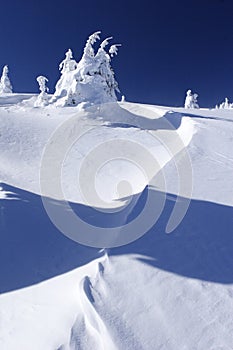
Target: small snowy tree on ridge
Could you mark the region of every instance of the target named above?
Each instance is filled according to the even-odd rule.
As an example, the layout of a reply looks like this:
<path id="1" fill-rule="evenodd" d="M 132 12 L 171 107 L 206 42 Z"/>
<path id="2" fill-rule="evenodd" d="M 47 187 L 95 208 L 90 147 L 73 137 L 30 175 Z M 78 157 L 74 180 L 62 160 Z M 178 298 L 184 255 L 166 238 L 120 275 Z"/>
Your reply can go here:
<path id="1" fill-rule="evenodd" d="M 6 64 L 3 68 L 2 74 L 0 82 L 0 92 L 1 94 L 8 93 L 12 93 L 12 86 L 10 80 L 8 76 L 9 70 L 7 65 Z"/>
<path id="2" fill-rule="evenodd" d="M 36 101 L 35 102 L 34 106 L 37 107 L 43 107 L 49 104 L 49 97 L 47 93 L 49 90 L 47 86 L 46 88 L 46 82 L 47 84 L 48 80 L 45 76 L 38 76 L 36 79 L 39 85 L 40 94 L 38 96 Z"/>
<path id="3" fill-rule="evenodd" d="M 184 108 L 188 109 L 191 108 L 199 108 L 198 101 L 197 103 L 198 95 L 199 94 L 194 93 L 193 95 L 192 92 L 190 89 L 186 92 L 185 105 L 184 103 Z"/>
<path id="4" fill-rule="evenodd" d="M 195 93 L 193 95 L 193 108 L 195 108 L 199 109 L 199 105 L 197 99 L 198 101 L 198 95 L 199 94 Z"/>
<path id="5" fill-rule="evenodd" d="M 36 79 L 39 85 L 39 89 L 43 94 L 49 91 L 49 88 L 47 87 L 46 86 L 47 81 L 48 83 L 48 79 L 46 77 L 42 76 L 38 76 Z"/>
<path id="6" fill-rule="evenodd" d="M 68 89 L 69 90 L 74 78 L 74 72 L 77 67 L 77 63 L 73 58 L 73 54 L 71 49 L 67 49 L 69 50 L 65 53 L 65 59 L 60 63 L 59 67 L 60 73 L 61 71 L 61 76 L 57 83 L 56 84 L 55 88 L 55 92 L 50 102 L 54 102 L 58 99 L 65 97 L 69 95 Z"/>

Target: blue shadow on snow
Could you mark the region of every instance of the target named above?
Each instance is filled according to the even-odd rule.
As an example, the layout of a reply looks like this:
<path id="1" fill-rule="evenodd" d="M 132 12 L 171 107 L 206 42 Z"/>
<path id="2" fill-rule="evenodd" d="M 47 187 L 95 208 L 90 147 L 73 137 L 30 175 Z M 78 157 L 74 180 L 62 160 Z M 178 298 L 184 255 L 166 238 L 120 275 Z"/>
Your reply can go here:
<path id="1" fill-rule="evenodd" d="M 114 248 L 109 251 L 109 255 L 134 254 L 142 255 L 141 261 L 157 268 L 187 277 L 206 281 L 229 284 L 233 282 L 233 208 L 209 202 L 192 200 L 188 211 L 182 222 L 173 233 L 166 235 L 165 228 L 177 196 L 169 195 L 166 200 L 164 210 L 158 221 L 143 237 L 132 243 L 118 248 Z M 3 293 L 32 285 L 72 270 L 87 263 L 100 255 L 98 249 L 83 246 L 70 240 L 57 230 L 48 217 L 42 205 L 41 197 L 29 192 L 3 184 L 3 190 L 15 193 L 7 199 L 0 200 L 0 292 Z M 79 215 L 88 222 L 105 227 L 110 227 L 121 223 L 123 224 L 132 220 L 138 215 L 144 206 L 149 190 L 155 196 L 159 193 L 154 189 L 146 189 L 139 196 L 125 222 L 120 221 L 125 217 L 122 213 L 114 214 L 106 212 L 101 214 L 97 211 L 84 205 L 72 203 L 72 206 Z M 61 205 L 56 200 L 53 205 Z"/>

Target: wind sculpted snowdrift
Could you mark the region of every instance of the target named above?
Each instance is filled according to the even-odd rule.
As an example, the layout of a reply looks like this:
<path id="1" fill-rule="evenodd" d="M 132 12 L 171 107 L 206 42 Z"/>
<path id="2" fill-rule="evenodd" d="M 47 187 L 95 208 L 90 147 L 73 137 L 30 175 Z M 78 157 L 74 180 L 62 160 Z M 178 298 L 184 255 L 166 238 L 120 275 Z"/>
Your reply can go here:
<path id="1" fill-rule="evenodd" d="M 53 107 L 35 109 L 23 103 L 9 105 L 6 100 L 0 112 L 0 165 L 1 189 L 0 193 L 1 227 L 0 279 L 1 283 L 0 312 L 1 328 L 0 349 L 48 350 L 83 349 L 198 349 L 229 349 L 232 343 L 233 271 L 232 267 L 233 240 L 230 228 L 232 224 L 232 124 L 230 111 L 213 111 L 201 110 L 194 113 L 179 109 L 125 103 L 81 111 L 74 108 L 57 109 Z M 40 196 L 39 169 L 44 148 L 56 130 L 58 136 L 75 136 L 75 130 L 84 129 L 87 125 L 92 126 L 70 150 L 65 159 L 62 179 L 65 195 L 72 205 L 72 209 L 85 220 L 97 226 L 111 227 L 133 221 L 143 209 L 149 194 L 155 199 L 166 191 L 165 205 L 157 222 L 149 228 L 141 238 L 125 246 L 104 250 L 83 246 L 68 239 L 52 224 L 43 207 Z M 95 173 L 95 191 L 100 197 L 84 195 L 77 186 L 77 175 L 80 169 L 91 169 L 84 162 L 95 148 L 112 140 L 117 145 L 120 139 L 145 148 L 155 158 L 159 166 L 145 167 L 146 175 L 134 166 L 114 158 Z M 187 201 L 191 200 L 188 211 L 180 225 L 169 235 L 164 233 L 175 204 Z M 186 173 L 182 166 L 184 152 L 188 152 L 192 166 L 192 192 L 189 198 L 185 197 L 189 190 L 180 185 L 176 169 L 182 169 L 184 177 Z M 117 156 L 115 147 L 105 147 L 107 159 Z M 55 206 L 61 205 L 60 199 L 50 195 L 49 200 Z M 125 149 L 125 156 L 141 161 L 141 157 L 136 157 Z M 159 178 L 162 171 L 166 180 L 166 188 Z M 89 178 L 82 186 L 93 186 Z M 73 118 L 74 122 L 72 131 L 68 121 Z"/>

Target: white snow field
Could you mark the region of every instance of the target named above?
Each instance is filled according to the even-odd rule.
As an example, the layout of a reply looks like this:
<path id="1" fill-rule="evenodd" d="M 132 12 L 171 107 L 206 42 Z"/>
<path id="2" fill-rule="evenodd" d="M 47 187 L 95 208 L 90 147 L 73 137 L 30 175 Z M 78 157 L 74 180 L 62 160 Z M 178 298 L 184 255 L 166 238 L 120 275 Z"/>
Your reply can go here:
<path id="1" fill-rule="evenodd" d="M 233 128 L 233 110 L 182 109 L 124 102 L 101 105 L 84 110 L 79 107 L 33 107 L 37 96 L 15 94 L 0 96 L 0 332 L 0 350 L 7 350 L 179 350 L 224 350 L 233 349 Z M 58 138 L 61 142 L 54 146 L 57 151 L 65 154 L 60 175 L 64 195 L 78 215 L 95 226 L 105 227 L 106 234 L 114 226 L 122 227 L 139 216 L 149 195 L 156 198 L 164 194 L 165 202 L 158 219 L 153 221 L 153 214 L 158 201 L 150 209 L 151 223 L 140 238 L 126 245 L 119 246 L 113 238 L 108 248 L 102 249 L 97 235 L 91 248 L 67 238 L 51 221 L 44 208 L 41 198 L 41 193 L 51 201 L 54 207 L 62 207 L 60 195 L 55 188 L 57 179 L 48 173 L 48 187 L 42 189 L 40 185 L 42 157 L 48 144 L 51 150 Z M 173 221 L 168 224 L 175 206 L 180 210 Z M 62 149 L 68 138 L 72 141 L 70 149 Z M 79 232 L 85 241 L 85 232 Z M 51 164 L 57 165 L 51 156 Z M 74 139 L 81 132 L 81 138 Z M 161 172 L 165 180 L 161 181 Z"/>

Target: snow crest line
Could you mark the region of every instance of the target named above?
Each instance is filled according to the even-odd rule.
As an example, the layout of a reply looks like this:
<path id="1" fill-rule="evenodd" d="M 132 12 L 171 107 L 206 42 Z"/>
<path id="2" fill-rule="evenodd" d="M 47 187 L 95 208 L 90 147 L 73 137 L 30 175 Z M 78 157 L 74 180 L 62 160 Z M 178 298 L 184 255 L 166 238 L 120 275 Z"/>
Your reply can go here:
<path id="1" fill-rule="evenodd" d="M 96 265 L 96 271 L 93 277 L 87 275 L 80 281 L 79 286 L 78 295 L 80 299 L 80 306 L 81 312 L 78 316 L 78 318 L 72 328 L 70 339 L 70 346 L 74 346 L 76 350 L 77 343 L 79 345 L 78 349 L 89 349 L 91 345 L 91 347 L 97 350 L 117 350 L 113 340 L 104 322 L 97 311 L 95 307 L 95 303 L 94 290 L 97 280 L 99 284 L 103 283 L 103 277 L 105 266 L 108 262 L 108 256 L 106 250 L 104 250 L 102 258 L 96 260 L 91 263 Z M 83 332 L 88 340 L 87 343 L 83 342 L 84 337 Z M 103 297 L 103 294 L 98 296 Z"/>

